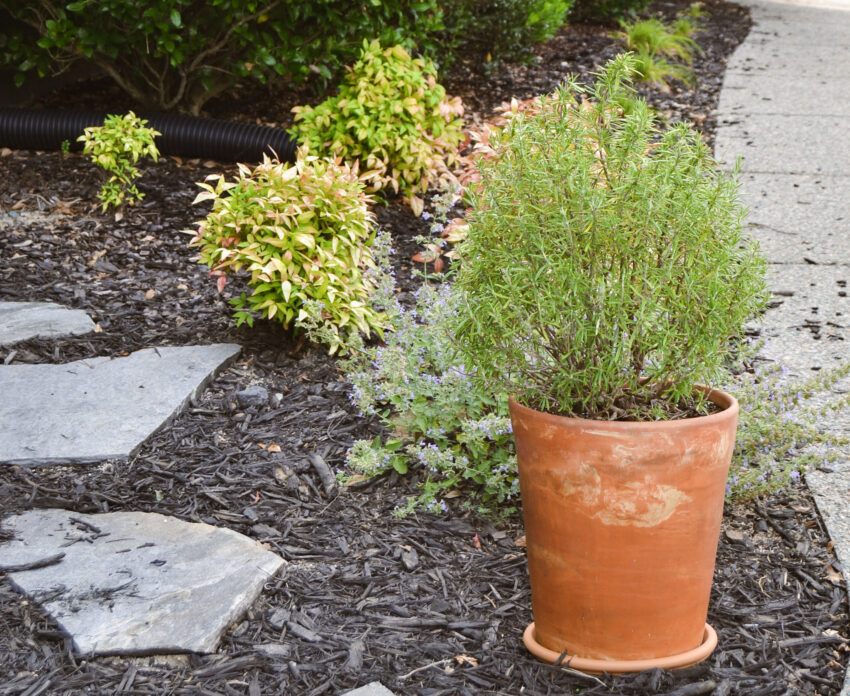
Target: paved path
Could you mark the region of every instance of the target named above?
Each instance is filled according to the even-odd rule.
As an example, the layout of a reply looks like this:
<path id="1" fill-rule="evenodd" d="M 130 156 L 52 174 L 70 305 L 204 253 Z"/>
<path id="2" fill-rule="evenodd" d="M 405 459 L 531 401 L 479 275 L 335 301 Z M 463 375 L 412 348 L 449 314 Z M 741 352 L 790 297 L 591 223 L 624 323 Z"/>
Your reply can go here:
<path id="1" fill-rule="evenodd" d="M 716 156 L 731 164 L 740 156 L 742 191 L 750 208 L 751 234 L 758 239 L 770 263 L 770 281 L 775 300 L 764 321 L 762 334 L 768 339 L 763 355 L 789 367 L 794 374 L 806 377 L 850 359 L 850 115 L 850 0 L 830 0 L 819 5 L 811 0 L 792 3 L 763 0 L 737 0 L 753 8 L 754 29 L 730 59 L 719 105 Z M 833 540 L 845 577 L 850 587 L 850 457 L 844 455 L 831 473 L 813 472 L 806 477 Z M 829 427 L 850 436 L 850 412 L 832 417 Z M 850 696 L 850 676 L 841 695 Z M 837 390 L 849 388 L 846 381 Z"/>

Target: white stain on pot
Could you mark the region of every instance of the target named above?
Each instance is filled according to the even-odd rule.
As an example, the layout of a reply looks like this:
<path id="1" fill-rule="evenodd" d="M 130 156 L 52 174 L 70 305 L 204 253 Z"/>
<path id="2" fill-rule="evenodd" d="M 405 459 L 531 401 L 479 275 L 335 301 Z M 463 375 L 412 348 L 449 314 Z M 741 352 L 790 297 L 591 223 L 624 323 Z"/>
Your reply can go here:
<path id="1" fill-rule="evenodd" d="M 603 486 L 601 477 L 594 467 L 583 465 L 575 475 L 563 481 L 562 492 L 565 497 L 576 497 L 570 504 L 579 504 L 591 519 L 596 519 L 608 526 L 654 527 L 672 516 L 679 505 L 692 499 L 686 493 L 672 486 L 655 483 L 648 474 L 642 481 L 634 481 Z"/>
<path id="2" fill-rule="evenodd" d="M 595 513 L 592 517 L 607 525 L 646 527 L 653 527 L 667 520 L 675 511 L 679 505 L 690 500 L 688 495 L 672 486 L 653 484 L 646 482 L 632 482 L 613 490 L 604 492 L 605 507 Z"/>

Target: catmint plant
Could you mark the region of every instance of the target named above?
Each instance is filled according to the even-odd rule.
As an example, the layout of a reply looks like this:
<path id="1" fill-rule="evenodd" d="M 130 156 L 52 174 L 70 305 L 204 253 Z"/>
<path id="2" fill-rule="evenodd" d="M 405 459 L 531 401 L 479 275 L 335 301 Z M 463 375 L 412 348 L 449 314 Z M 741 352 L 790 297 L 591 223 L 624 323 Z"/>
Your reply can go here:
<path id="1" fill-rule="evenodd" d="M 458 300 L 451 286 L 425 284 L 417 292 L 416 305 L 409 309 L 397 306 L 393 314 L 392 327 L 384 345 L 364 347 L 343 366 L 352 385 L 351 399 L 363 415 L 376 416 L 386 429 L 385 437 L 355 442 L 347 457 L 348 466 L 357 474 L 371 476 L 393 469 L 404 474 L 412 469 L 421 474 L 421 494 L 410 498 L 397 512 L 401 514 L 417 509 L 440 510 L 445 497 L 465 493 L 469 502 L 480 511 L 494 515 L 510 512 L 517 493 L 516 465 L 506 401 L 476 388 L 446 329 L 447 319 L 456 311 Z"/>
<path id="2" fill-rule="evenodd" d="M 825 466 L 835 460 L 839 449 L 848 443 L 847 438 L 830 432 L 822 426 L 829 414 L 850 407 L 850 393 L 820 405 L 816 404 L 842 379 L 850 375 L 850 362 L 822 371 L 807 379 L 791 379 L 787 367 L 775 364 L 753 366 L 751 361 L 748 369 L 730 377 L 727 388 L 735 392 L 739 401 L 739 428 L 726 492 L 731 499 L 744 499 L 782 488 L 798 480 L 807 470 Z"/>

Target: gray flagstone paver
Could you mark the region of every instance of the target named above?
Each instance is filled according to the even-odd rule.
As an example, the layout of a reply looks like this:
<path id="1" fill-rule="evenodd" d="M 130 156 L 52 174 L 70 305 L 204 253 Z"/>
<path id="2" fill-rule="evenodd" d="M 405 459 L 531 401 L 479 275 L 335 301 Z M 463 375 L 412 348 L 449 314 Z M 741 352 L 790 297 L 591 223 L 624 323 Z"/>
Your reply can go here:
<path id="1" fill-rule="evenodd" d="M 58 304 L 49 302 L 0 302 L 0 345 L 9 345 L 36 337 L 47 338 L 87 334 L 95 330 L 95 324 L 84 311 L 70 309 Z"/>
<path id="2" fill-rule="evenodd" d="M 224 630 L 240 617 L 257 597 L 265 584 L 286 562 L 254 540 L 228 529 L 184 521 L 154 513 L 122 512 L 88 515 L 57 509 L 41 509 L 7 517 L 1 526 L 14 534 L 13 540 L 0 544 L 0 569 L 54 560 L 44 567 L 7 573 L 14 587 L 39 603 L 73 641 L 75 651 L 81 655 L 213 652 Z"/>
<path id="3" fill-rule="evenodd" d="M 393 692 L 388 689 L 379 682 L 375 681 L 367 684 L 354 690 L 346 692 L 340 696 L 395 696 Z"/>
<path id="4" fill-rule="evenodd" d="M 40 364 L 0 365 L 0 463 L 39 465 L 67 462 L 93 462 L 130 456 L 142 442 L 175 415 L 188 400 L 199 392 L 213 374 L 239 353 L 240 347 L 232 343 L 206 346 L 167 347 L 143 349 L 125 357 L 88 359 L 61 365 Z"/>

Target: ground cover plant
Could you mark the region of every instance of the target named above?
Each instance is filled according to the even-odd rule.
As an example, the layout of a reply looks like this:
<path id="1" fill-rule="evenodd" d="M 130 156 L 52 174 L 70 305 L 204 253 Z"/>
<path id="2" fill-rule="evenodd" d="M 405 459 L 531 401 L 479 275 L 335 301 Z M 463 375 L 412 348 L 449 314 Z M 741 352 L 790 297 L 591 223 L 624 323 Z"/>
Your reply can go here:
<path id="1" fill-rule="evenodd" d="M 506 397 L 496 397 L 472 384 L 467 370 L 459 357 L 446 320 L 456 309 L 457 298 L 447 283 L 435 286 L 425 283 L 416 293 L 416 305 L 409 309 L 399 308 L 384 346 L 363 346 L 345 366 L 346 377 L 353 385 L 351 399 L 363 415 L 379 417 L 389 432 L 388 437 L 356 441 L 345 458 L 351 475 L 371 477 L 392 470 L 404 474 L 414 467 L 422 473 L 421 491 L 395 510 L 400 516 L 419 509 L 447 511 L 445 499 L 462 496 L 464 505 L 490 516 L 505 516 L 515 511 L 518 483 Z"/>
<path id="2" fill-rule="evenodd" d="M 147 196 L 118 223 L 97 213 L 98 169 L 76 154 L 0 152 L 0 253 L 0 298 L 16 300 L 52 300 L 87 311 L 101 329 L 95 334 L 56 340 L 38 339 L 0 348 L 0 360 L 11 365 L 116 356 L 145 347 L 230 341 L 243 345 L 243 355 L 128 461 L 112 461 L 96 467 L 0 468 L 0 503 L 8 513 L 35 507 L 63 507 L 84 513 L 112 510 L 150 511 L 225 526 L 262 542 L 290 561 L 285 573 L 271 581 L 241 622 L 227 629 L 219 653 L 176 658 L 171 662 L 85 659 L 70 654 L 68 642 L 32 601 L 24 601 L 4 578 L 0 585 L 0 661 L 8 673 L 0 692 L 83 693 L 341 693 L 377 679 L 398 694 L 573 693 L 632 696 L 707 691 L 773 696 L 838 694 L 846 661 L 846 592 L 813 503 L 802 486 L 727 507 L 709 620 L 721 633 L 721 646 L 708 662 L 682 672 L 592 679 L 554 670 L 530 658 L 519 640 L 529 609 L 527 575 L 516 515 L 492 523 L 466 512 L 470 481 L 458 486 L 465 495 L 444 498 L 448 513 L 417 510 L 402 519 L 392 514 L 422 492 L 423 473 L 413 461 L 405 477 L 395 471 L 339 489 L 337 497 L 327 497 L 310 455 L 340 469 L 354 440 L 390 436 L 378 418 L 359 416 L 336 360 L 322 346 L 297 348 L 297 338 L 274 320 L 236 327 L 228 301 L 246 289 L 234 275 L 220 294 L 181 231 L 203 216 L 211 201 L 191 207 L 198 182 L 221 165 L 164 158 L 143 164 L 139 187 Z M 502 102 L 553 91 L 568 71 L 587 76 L 623 48 L 609 36 L 613 27 L 583 25 L 564 30 L 534 53 L 540 60 L 492 68 L 489 75 L 463 63 L 443 81 L 449 93 L 463 96 L 469 122 L 482 124 Z M 667 118 L 696 120 L 710 139 L 724 60 L 746 29 L 746 13 L 736 6 L 709 0 L 706 33 L 697 37 L 707 54 L 694 57 L 699 91 L 672 81 L 669 95 L 643 84 L 637 86 Z M 399 303 L 408 310 L 415 307 L 421 264 L 409 262 L 435 219 L 414 218 L 406 206 L 391 198 L 374 210 L 379 227 L 392 236 Z M 274 123 L 304 96 L 259 90 L 231 94 L 208 105 L 216 116 Z M 50 96 L 49 106 L 91 108 L 122 95 L 102 83 Z M 241 404 L 235 394 L 248 385 L 265 386 L 270 398 L 262 405 Z M 318 635 L 313 643 L 296 636 L 281 617 Z M 671 23 L 686 3 L 654 6 Z M 445 212 L 448 220 L 463 213 L 459 206 Z"/>

